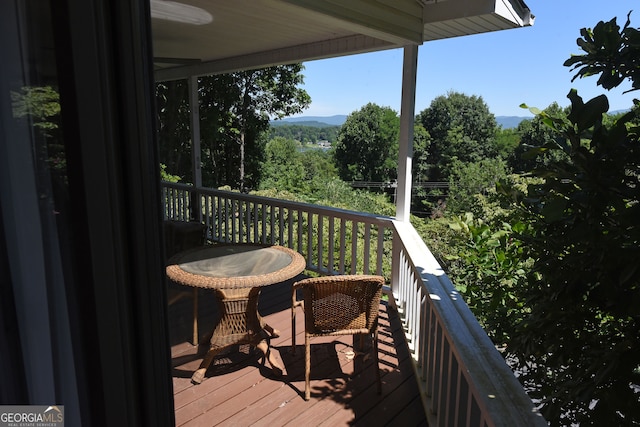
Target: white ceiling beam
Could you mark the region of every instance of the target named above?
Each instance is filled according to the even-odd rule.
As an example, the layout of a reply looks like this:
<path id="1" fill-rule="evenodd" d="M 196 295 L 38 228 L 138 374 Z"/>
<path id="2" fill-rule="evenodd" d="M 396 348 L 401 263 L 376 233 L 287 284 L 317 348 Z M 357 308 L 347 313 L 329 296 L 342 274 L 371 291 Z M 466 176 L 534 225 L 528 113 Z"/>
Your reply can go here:
<path id="1" fill-rule="evenodd" d="M 282 0 L 288 7 L 295 6 L 303 8 L 307 11 L 315 13 L 318 19 L 330 20 L 331 25 L 335 25 L 345 29 L 387 41 L 400 47 L 410 44 L 421 44 L 423 27 L 422 18 L 422 7 L 414 0 L 396 0 L 392 1 L 376 0 Z"/>
<path id="2" fill-rule="evenodd" d="M 265 67 L 354 54 L 393 48 L 398 47 L 386 41 L 360 35 L 346 37 L 296 46 L 217 60 L 156 70 L 155 75 L 157 81 L 162 81 L 183 79 L 192 76 L 219 74 Z"/>

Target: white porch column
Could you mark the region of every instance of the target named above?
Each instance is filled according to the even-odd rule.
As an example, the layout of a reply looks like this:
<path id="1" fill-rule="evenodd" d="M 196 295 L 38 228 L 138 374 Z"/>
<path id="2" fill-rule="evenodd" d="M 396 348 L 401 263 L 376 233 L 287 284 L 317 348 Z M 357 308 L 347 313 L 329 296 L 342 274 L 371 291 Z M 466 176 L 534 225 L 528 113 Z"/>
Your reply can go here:
<path id="1" fill-rule="evenodd" d="M 202 187 L 201 158 L 201 146 L 200 123 L 199 109 L 198 88 L 198 76 L 191 76 L 188 80 L 189 101 L 190 113 L 190 126 L 192 146 L 192 175 L 194 187 L 196 190 Z M 193 209 L 192 214 L 195 220 L 200 221 L 202 216 L 200 205 L 200 197 L 196 196 L 191 201 Z"/>
<path id="2" fill-rule="evenodd" d="M 418 48 L 417 44 L 404 47 L 403 75 L 401 107 L 398 164 L 398 176 L 396 192 L 396 217 L 398 221 L 409 222 L 410 218 L 411 191 L 412 181 L 413 131 L 415 117 L 415 100 Z M 401 247 L 400 240 L 396 230 L 392 252 L 391 290 L 397 300 L 397 291 L 400 280 L 401 254 Z"/>
<path id="3" fill-rule="evenodd" d="M 417 45 L 404 46 L 403 78 L 402 87 L 399 146 L 398 171 L 398 176 L 396 202 L 396 218 L 401 221 L 409 221 L 410 213 L 412 174 L 413 136 L 413 130 L 415 117 L 415 99 L 418 49 Z"/>

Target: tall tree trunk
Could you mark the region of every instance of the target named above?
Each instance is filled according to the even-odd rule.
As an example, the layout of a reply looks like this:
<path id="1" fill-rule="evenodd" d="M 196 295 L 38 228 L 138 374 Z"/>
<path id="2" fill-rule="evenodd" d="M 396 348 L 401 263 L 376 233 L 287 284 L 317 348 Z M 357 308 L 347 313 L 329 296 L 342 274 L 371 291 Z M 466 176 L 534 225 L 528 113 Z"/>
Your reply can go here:
<path id="1" fill-rule="evenodd" d="M 245 181 L 245 134 L 244 123 L 240 130 L 240 141 L 239 139 L 240 147 L 240 167 L 239 172 L 240 174 L 239 179 L 240 191 L 244 193 Z"/>
<path id="2" fill-rule="evenodd" d="M 252 101 L 251 96 L 251 89 L 253 82 L 254 74 L 250 72 L 245 77 L 243 92 L 241 109 L 239 113 L 240 131 L 239 139 L 240 149 L 240 169 L 239 171 L 240 191 L 244 193 L 245 187 L 245 140 L 246 136 L 248 112 Z"/>

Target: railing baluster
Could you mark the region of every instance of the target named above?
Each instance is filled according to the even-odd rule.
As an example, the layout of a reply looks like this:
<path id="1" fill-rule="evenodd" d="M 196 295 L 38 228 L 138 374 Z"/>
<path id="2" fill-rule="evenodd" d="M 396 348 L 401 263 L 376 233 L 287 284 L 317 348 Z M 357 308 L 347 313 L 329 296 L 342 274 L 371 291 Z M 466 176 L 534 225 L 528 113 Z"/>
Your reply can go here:
<path id="1" fill-rule="evenodd" d="M 340 218 L 340 261 L 339 270 L 338 270 L 340 274 L 344 274 L 345 270 L 345 259 L 347 232 L 347 220 L 344 218 Z"/>
<path id="2" fill-rule="evenodd" d="M 366 274 L 370 274 L 370 254 L 371 238 L 370 236 L 371 232 L 371 228 L 370 224 L 364 224 L 363 255 L 363 272 Z"/>
<path id="3" fill-rule="evenodd" d="M 318 266 L 313 263 L 313 214 L 310 212 L 308 212 L 307 215 L 307 260 L 308 265 L 317 268 Z"/>
<path id="4" fill-rule="evenodd" d="M 250 234 L 251 214 L 251 207 L 249 201 L 244 201 L 243 206 L 243 217 L 242 215 L 243 221 L 242 227 L 243 233 L 243 242 L 247 243 L 251 242 Z"/>
<path id="5" fill-rule="evenodd" d="M 259 240 L 259 220 L 260 216 L 259 215 L 260 211 L 259 206 L 259 202 L 255 201 L 253 203 L 253 238 L 252 242 L 257 243 Z"/>
<path id="6" fill-rule="evenodd" d="M 316 252 L 317 256 L 317 262 L 318 270 L 326 273 L 328 270 L 322 267 L 323 266 L 324 252 L 324 217 L 321 213 L 317 217 L 317 225 L 316 242 L 317 248 Z"/>
<path id="7" fill-rule="evenodd" d="M 377 254 L 376 261 L 376 275 L 383 275 L 384 245 L 386 228 L 382 225 L 378 225 L 377 251 L 376 256 Z"/>
<path id="8" fill-rule="evenodd" d="M 297 234 L 298 236 L 298 240 L 297 251 L 301 253 L 303 252 L 303 225 L 304 217 L 302 211 L 302 209 L 298 209 L 297 212 L 298 226 L 298 230 Z"/>
<path id="9" fill-rule="evenodd" d="M 178 219 L 177 215 L 178 207 L 177 202 L 178 204 L 178 191 L 180 190 L 175 189 L 172 193 L 172 206 L 171 219 Z"/>
<path id="10" fill-rule="evenodd" d="M 283 206 L 279 206 L 279 221 L 279 225 L 278 244 L 282 246 L 286 246 L 285 239 L 285 215 L 284 208 Z"/>
<path id="11" fill-rule="evenodd" d="M 328 273 L 331 274 L 335 274 L 334 262 L 335 240 L 335 216 L 329 216 L 328 219 L 328 261 L 327 259 Z"/>
<path id="12" fill-rule="evenodd" d="M 288 217 L 287 215 L 288 223 L 288 238 L 287 247 L 292 248 L 296 247 L 293 243 L 294 239 L 293 235 L 294 227 L 294 210 L 290 208 L 288 208 Z"/>
<path id="13" fill-rule="evenodd" d="M 455 388 L 452 388 L 452 392 L 450 392 L 450 398 L 449 400 L 450 406 L 447 411 L 453 417 L 452 421 L 452 425 L 459 425 L 459 417 L 461 413 L 460 407 L 462 398 L 460 393 L 461 389 L 462 379 L 462 374 L 460 369 L 455 358 L 452 358 L 452 363 L 455 364 Z"/>
<path id="14" fill-rule="evenodd" d="M 352 223 L 352 234 L 351 257 L 351 274 L 356 274 L 357 270 L 357 256 L 358 250 L 357 246 L 358 242 L 358 227 L 359 225 L 357 221 L 353 220 Z"/>
<path id="15" fill-rule="evenodd" d="M 238 243 L 237 236 L 237 226 L 236 222 L 237 210 L 237 200 L 230 200 L 229 203 L 230 209 L 229 216 L 229 220 L 231 224 L 231 235 L 230 239 L 231 243 Z"/>
<path id="16" fill-rule="evenodd" d="M 266 244 L 267 224 L 266 217 L 267 219 L 267 206 L 264 202 L 262 203 L 261 204 L 261 214 L 262 212 L 261 219 L 261 236 L 260 241 L 262 244 Z"/>

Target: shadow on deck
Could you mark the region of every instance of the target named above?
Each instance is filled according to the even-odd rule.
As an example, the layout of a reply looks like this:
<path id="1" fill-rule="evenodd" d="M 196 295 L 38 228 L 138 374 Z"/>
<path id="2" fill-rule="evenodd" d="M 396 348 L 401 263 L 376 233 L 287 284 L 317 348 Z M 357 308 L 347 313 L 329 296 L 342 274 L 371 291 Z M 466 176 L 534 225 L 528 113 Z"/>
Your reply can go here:
<path id="1" fill-rule="evenodd" d="M 304 316 L 297 315 L 296 355 L 291 355 L 291 329 L 290 306 L 292 280 L 265 288 L 260 296 L 259 311 L 269 324 L 280 331 L 280 337 L 271 339 L 272 350 L 286 369 L 281 377 L 274 376 L 269 367 L 261 364 L 259 352 L 246 346 L 237 346 L 221 355 L 212 363 L 202 384 L 194 385 L 190 383 L 191 374 L 197 369 L 208 346 L 192 346 L 189 341 L 192 334 L 192 299 L 183 299 L 169 307 L 169 316 L 176 426 L 294 426 L 384 425 L 423 426 L 427 425 L 406 342 L 396 312 L 383 301 L 380 308 L 379 345 L 382 382 L 382 395 L 377 394 L 373 362 L 359 357 L 352 359 L 351 337 L 335 337 L 317 338 L 311 341 L 311 401 L 304 401 Z M 212 330 L 216 314 L 213 294 L 200 289 L 199 306 L 199 331 L 201 337 Z"/>

